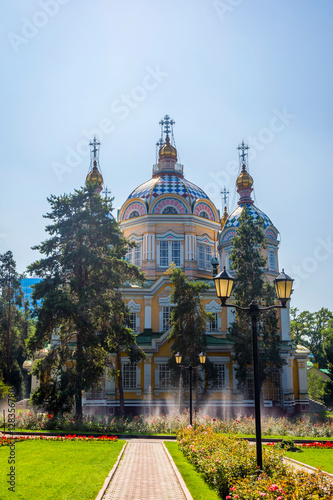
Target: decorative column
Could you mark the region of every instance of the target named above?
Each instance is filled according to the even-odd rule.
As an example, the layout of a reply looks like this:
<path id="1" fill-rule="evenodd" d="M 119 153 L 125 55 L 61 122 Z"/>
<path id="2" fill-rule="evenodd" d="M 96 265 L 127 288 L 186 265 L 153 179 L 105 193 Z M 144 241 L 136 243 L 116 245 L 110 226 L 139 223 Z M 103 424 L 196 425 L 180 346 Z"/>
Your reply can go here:
<path id="1" fill-rule="evenodd" d="M 281 334 L 281 340 L 284 341 L 291 341 L 290 324 L 289 307 L 284 309 L 280 309 L 280 314 Z"/>
<path id="2" fill-rule="evenodd" d="M 282 367 L 281 379 L 283 395 L 283 403 L 286 409 L 291 408 L 294 404 L 294 395 L 293 372 L 293 356 L 288 355 L 282 356 L 286 363 Z"/>
<path id="3" fill-rule="evenodd" d="M 149 295 L 147 298 L 146 296 L 144 297 L 145 303 L 145 318 L 144 328 L 147 329 L 151 329 L 152 319 L 151 317 L 152 313 L 152 309 L 151 305 L 152 301 Z"/>
<path id="4" fill-rule="evenodd" d="M 299 385 L 299 399 L 301 403 L 302 401 L 307 402 L 308 397 L 307 378 L 307 372 L 306 359 L 303 358 L 299 359 L 298 357 L 297 362 L 298 367 Z"/>
<path id="5" fill-rule="evenodd" d="M 151 385 L 152 383 L 151 378 L 151 374 L 152 376 L 151 370 L 152 354 L 147 354 L 147 358 L 144 361 L 144 395 L 151 394 Z"/>

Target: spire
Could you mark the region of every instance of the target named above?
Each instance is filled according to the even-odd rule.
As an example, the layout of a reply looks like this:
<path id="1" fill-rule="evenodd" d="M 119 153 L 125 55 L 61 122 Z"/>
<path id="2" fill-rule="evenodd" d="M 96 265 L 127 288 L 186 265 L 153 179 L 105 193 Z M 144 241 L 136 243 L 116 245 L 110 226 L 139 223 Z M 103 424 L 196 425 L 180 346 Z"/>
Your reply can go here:
<path id="1" fill-rule="evenodd" d="M 224 210 L 224 212 L 222 216 L 220 221 L 221 223 L 221 229 L 222 231 L 224 227 L 226 222 L 227 221 L 229 216 L 228 213 L 227 207 L 225 205 Z"/>
<path id="2" fill-rule="evenodd" d="M 227 212 L 229 209 L 229 194 L 230 194 L 228 190 L 227 190 L 225 186 L 224 186 L 223 190 L 220 192 L 223 204 L 224 207 L 227 208 Z"/>
<path id="3" fill-rule="evenodd" d="M 86 179 L 86 183 L 97 184 L 96 192 L 100 193 L 102 190 L 103 182 L 103 178 L 100 172 L 99 165 L 99 148 L 100 144 L 95 135 L 93 139 L 89 144 L 90 146 L 90 170 L 88 174 Z"/>
<path id="4" fill-rule="evenodd" d="M 165 140 L 166 141 L 169 136 L 170 132 L 173 139 L 173 125 L 175 125 L 175 122 L 171 119 L 170 119 L 169 115 L 165 115 L 164 119 L 162 119 L 159 123 L 161 126 L 161 138 Z"/>
<path id="5" fill-rule="evenodd" d="M 89 144 L 90 146 L 90 168 L 91 170 L 94 166 L 98 166 L 96 167 L 99 168 L 99 151 L 100 143 L 97 139 L 95 135 L 93 139 Z"/>
<path id="6" fill-rule="evenodd" d="M 249 146 L 243 142 L 245 141 L 243 140 L 242 139 L 242 143 L 237 147 L 239 154 L 240 165 L 247 165 L 248 161 L 248 154 Z"/>
<path id="7" fill-rule="evenodd" d="M 160 175 L 164 172 L 176 172 L 179 176 L 183 177 L 183 167 L 177 163 L 177 150 L 176 150 L 173 132 L 173 127 L 176 123 L 171 119 L 170 119 L 169 115 L 165 115 L 163 119 L 158 123 L 161 127 L 161 137 L 157 143 L 156 142 L 156 146 L 158 153 L 158 162 L 153 168 L 153 175 L 155 176 Z"/>
<path id="8" fill-rule="evenodd" d="M 248 153 L 249 147 L 243 140 L 241 144 L 238 147 L 240 164 L 242 165 L 242 169 L 237 179 L 236 183 L 237 191 L 240 196 L 238 203 L 238 205 L 243 205 L 241 204 L 248 203 L 253 204 L 253 201 L 251 197 L 251 194 L 253 190 L 252 186 L 253 184 L 253 179 L 247 170 Z"/>

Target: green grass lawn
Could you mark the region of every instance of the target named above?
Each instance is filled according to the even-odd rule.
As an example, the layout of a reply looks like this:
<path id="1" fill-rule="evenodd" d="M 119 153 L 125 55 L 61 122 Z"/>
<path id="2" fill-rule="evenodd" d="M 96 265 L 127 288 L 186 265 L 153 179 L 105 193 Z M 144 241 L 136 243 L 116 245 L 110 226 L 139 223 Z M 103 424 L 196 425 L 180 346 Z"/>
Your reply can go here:
<path id="1" fill-rule="evenodd" d="M 194 466 L 187 461 L 182 452 L 178 449 L 178 444 L 174 442 L 163 442 L 171 455 L 185 482 L 194 500 L 219 500 L 220 496 L 216 492 L 209 488 L 208 484 L 204 480 L 200 474 L 196 471 Z"/>
<path id="2" fill-rule="evenodd" d="M 286 457 L 291 458 L 298 461 L 316 468 L 319 468 L 324 471 L 333 474 L 333 449 L 314 449 L 302 449 L 303 453 L 291 452 L 285 452 Z"/>
<path id="3" fill-rule="evenodd" d="M 10 467 L 8 463 L 9 449 L 6 445 L 0 448 L 0 500 L 12 499 L 31 500 L 38 498 L 45 500 L 83 500 L 94 499 L 115 462 L 124 444 L 124 441 L 111 442 L 45 441 L 37 441 L 28 441 L 16 443 L 15 448 L 15 464 L 16 482 L 15 493 L 8 491 L 7 475 Z"/>

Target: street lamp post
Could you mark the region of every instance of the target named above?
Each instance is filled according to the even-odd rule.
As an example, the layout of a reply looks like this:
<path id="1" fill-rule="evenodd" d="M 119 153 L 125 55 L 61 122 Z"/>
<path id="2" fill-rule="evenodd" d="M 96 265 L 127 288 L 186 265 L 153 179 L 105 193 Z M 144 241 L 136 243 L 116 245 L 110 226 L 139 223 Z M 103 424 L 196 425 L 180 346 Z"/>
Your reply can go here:
<path id="1" fill-rule="evenodd" d="M 266 307 L 260 307 L 254 299 L 248 307 L 243 307 L 233 304 L 225 304 L 231 295 L 233 284 L 235 280 L 231 274 L 224 267 L 223 271 L 214 277 L 217 296 L 220 298 L 222 306 L 231 307 L 238 310 L 243 311 L 248 313 L 251 319 L 252 329 L 253 359 L 254 383 L 255 426 L 256 428 L 256 443 L 257 465 L 259 470 L 262 470 L 262 455 L 261 432 L 260 397 L 259 364 L 259 351 L 257 325 L 258 318 L 261 312 L 273 309 L 280 309 L 285 308 L 292 291 L 292 285 L 294 280 L 285 274 L 284 270 L 275 278 L 274 283 L 277 297 L 280 301 L 282 305 L 273 305 Z"/>
<path id="2" fill-rule="evenodd" d="M 182 357 L 182 355 L 178 352 L 179 353 L 175 354 L 175 358 L 177 365 L 181 367 L 189 370 L 190 393 L 190 425 L 192 425 L 192 379 L 193 367 L 191 363 L 187 366 L 181 365 Z M 206 360 L 206 356 L 202 351 L 199 355 L 200 364 L 205 364 Z"/>

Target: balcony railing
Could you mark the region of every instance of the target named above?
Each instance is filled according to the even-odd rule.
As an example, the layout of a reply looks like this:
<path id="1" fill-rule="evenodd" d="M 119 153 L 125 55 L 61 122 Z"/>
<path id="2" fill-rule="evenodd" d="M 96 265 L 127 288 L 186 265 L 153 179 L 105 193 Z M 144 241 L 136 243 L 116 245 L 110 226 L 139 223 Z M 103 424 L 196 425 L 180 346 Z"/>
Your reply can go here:
<path id="1" fill-rule="evenodd" d="M 177 163 L 171 167 L 170 170 L 174 170 L 179 173 L 183 174 L 183 172 L 184 168 L 182 164 L 178 163 Z M 161 169 L 160 164 L 154 164 L 153 167 L 153 174 L 155 174 L 161 171 L 161 172 L 164 170 L 169 170 L 166 168 L 162 168 Z"/>

